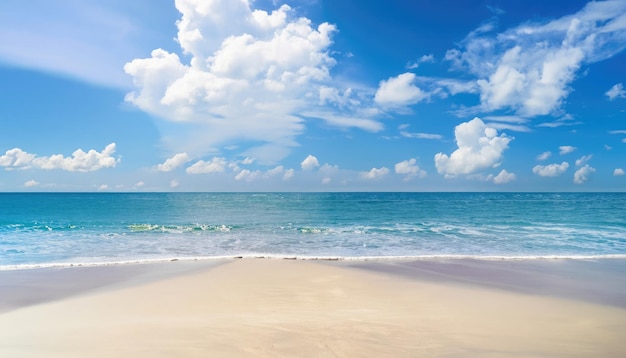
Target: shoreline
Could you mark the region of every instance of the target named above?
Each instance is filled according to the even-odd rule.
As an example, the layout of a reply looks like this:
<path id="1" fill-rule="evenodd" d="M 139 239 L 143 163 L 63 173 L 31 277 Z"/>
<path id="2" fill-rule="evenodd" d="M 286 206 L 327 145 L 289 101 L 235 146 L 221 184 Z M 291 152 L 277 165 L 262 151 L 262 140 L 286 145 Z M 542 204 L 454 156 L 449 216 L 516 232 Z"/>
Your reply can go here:
<path id="1" fill-rule="evenodd" d="M 134 259 L 116 261 L 52 262 L 44 263 L 8 264 L 0 265 L 0 272 L 7 271 L 17 271 L 38 269 L 90 267 L 100 267 L 134 265 L 155 264 L 162 264 L 170 262 L 196 262 L 203 261 L 210 262 L 243 259 L 257 259 L 319 261 L 371 262 L 425 261 L 442 260 L 508 261 L 524 261 L 579 260 L 585 261 L 594 260 L 626 260 L 626 254 L 578 255 L 529 255 L 517 256 L 495 255 L 458 255 L 454 254 L 446 255 L 418 255 L 396 256 L 336 256 L 332 255 L 324 256 L 289 254 L 272 254 L 258 253 L 256 254 L 241 254 L 214 256 L 179 256 L 158 258 Z"/>
<path id="2" fill-rule="evenodd" d="M 626 347 L 626 259 L 501 261 L 458 259 L 363 261 L 335 261 L 245 258 L 241 259 L 182 261 L 147 264 L 3 271 L 0 276 L 0 355 L 29 357 L 42 356 L 135 356 L 139 354 L 154 356 L 201 356 L 211 353 L 220 356 L 425 356 L 596 356 L 619 357 Z"/>

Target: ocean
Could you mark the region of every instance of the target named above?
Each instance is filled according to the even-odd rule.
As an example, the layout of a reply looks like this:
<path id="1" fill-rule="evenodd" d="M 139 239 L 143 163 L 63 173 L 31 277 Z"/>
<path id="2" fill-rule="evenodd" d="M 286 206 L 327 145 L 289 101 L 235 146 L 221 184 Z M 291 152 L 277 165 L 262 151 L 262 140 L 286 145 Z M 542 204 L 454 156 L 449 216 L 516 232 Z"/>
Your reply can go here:
<path id="1" fill-rule="evenodd" d="M 0 270 L 45 267 L 233 257 L 257 257 L 343 259 L 457 257 L 493 259 L 546 258 L 585 258 L 626 257 L 626 193 L 0 193 Z"/>

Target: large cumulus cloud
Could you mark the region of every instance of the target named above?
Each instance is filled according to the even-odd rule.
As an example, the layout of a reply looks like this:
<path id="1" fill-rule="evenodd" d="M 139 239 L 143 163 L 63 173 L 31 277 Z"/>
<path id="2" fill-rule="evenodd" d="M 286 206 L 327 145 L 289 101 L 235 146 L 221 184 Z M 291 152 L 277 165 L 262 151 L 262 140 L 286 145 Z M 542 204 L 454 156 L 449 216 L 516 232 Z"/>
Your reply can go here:
<path id="1" fill-rule="evenodd" d="M 499 166 L 503 157 L 503 153 L 508 147 L 509 142 L 514 139 L 504 134 L 498 135 L 497 130 L 488 126 L 479 118 L 475 118 L 470 121 L 462 123 L 455 127 L 455 139 L 458 148 L 449 155 L 442 153 L 435 154 L 434 159 L 437 171 L 447 177 L 452 177 L 462 174 L 473 174 L 483 170 Z"/>
<path id="2" fill-rule="evenodd" d="M 195 141 L 199 152 L 233 141 L 256 143 L 258 150 L 249 154 L 262 160 L 262 156 L 279 158 L 289 152 L 284 149 L 296 145 L 295 137 L 305 131 L 303 113 L 312 113 L 335 126 L 361 128 L 372 131 L 383 129 L 376 122 L 363 118 L 353 119 L 319 111 L 320 91 L 330 81 L 330 69 L 336 64 L 329 51 L 336 28 L 327 22 L 316 26 L 307 18 L 295 17 L 291 8 L 286 4 L 271 12 L 252 8 L 248 0 L 220 0 L 210 1 L 176 0 L 176 7 L 182 14 L 178 23 L 178 41 L 184 56 L 161 49 L 154 50 L 149 58 L 138 58 L 126 64 L 125 71 L 133 77 L 136 88 L 125 99 L 143 110 L 170 121 L 192 123 L 193 130 L 183 134 L 178 141 L 178 151 L 191 150 L 188 141 Z"/>

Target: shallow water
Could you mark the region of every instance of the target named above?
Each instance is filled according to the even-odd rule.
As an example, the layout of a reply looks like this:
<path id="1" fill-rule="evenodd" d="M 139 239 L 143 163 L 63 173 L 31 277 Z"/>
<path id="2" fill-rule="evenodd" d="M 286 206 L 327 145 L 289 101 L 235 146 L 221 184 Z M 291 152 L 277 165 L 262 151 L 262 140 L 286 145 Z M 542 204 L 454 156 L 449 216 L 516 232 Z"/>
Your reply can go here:
<path id="1" fill-rule="evenodd" d="M 626 193 L 119 193 L 1 193 L 0 198 L 0 269 L 77 264 L 87 264 L 193 258 L 247 256 L 364 258 L 369 257 L 461 257 L 494 258 L 581 257 L 626 257 Z"/>

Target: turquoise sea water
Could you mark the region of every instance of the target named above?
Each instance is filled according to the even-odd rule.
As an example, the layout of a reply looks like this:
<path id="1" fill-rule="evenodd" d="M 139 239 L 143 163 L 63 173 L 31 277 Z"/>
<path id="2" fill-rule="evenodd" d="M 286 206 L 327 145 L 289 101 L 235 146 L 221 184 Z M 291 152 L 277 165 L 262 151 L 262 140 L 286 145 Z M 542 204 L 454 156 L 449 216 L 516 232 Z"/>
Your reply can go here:
<path id="1" fill-rule="evenodd" d="M 547 257 L 626 257 L 626 193 L 136 193 L 1 193 L 0 198 L 0 269 L 7 269 L 74 264 L 93 264 L 193 258 L 246 256 L 302 257 L 316 258 L 423 257 L 539 258 Z"/>

